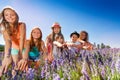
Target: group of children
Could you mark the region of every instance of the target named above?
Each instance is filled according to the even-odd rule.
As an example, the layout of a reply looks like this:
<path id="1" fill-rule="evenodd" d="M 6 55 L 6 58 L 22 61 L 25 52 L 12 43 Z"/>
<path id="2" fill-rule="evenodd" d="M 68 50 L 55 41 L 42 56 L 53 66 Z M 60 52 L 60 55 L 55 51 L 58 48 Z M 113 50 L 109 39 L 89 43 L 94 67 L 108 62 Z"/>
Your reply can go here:
<path id="1" fill-rule="evenodd" d="M 93 46 L 88 40 L 88 33 L 85 31 L 81 31 L 80 34 L 76 32 L 76 31 L 70 34 L 70 36 L 71 40 L 68 42 L 65 41 L 63 36 L 61 32 L 61 27 L 58 23 L 54 23 L 53 27 L 52 25 L 52 30 L 53 30 L 52 34 L 51 34 L 47 37 L 47 41 L 45 42 L 49 43 L 49 45 L 48 50 L 52 52 L 49 52 L 49 54 L 52 54 L 53 58 L 56 59 L 62 57 L 62 56 L 64 52 L 63 53 L 64 50 L 62 49 L 66 49 L 70 51 L 72 52 L 70 53 L 74 53 L 72 54 L 77 53 L 82 49 L 89 50 L 93 50 Z M 50 47 L 51 44 L 51 49 Z M 50 60 L 52 60 L 51 58 Z"/>
<path id="2" fill-rule="evenodd" d="M 88 41 L 88 33 L 85 31 L 81 31 L 80 34 L 76 32 L 71 33 L 70 36 L 71 40 L 70 42 L 66 42 L 62 33 L 61 32 L 61 27 L 59 23 L 55 22 L 52 26 L 52 33 L 49 35 L 47 37 L 45 43 L 42 39 L 42 32 L 40 28 L 38 27 L 34 27 L 31 32 L 29 40 L 26 40 L 26 27 L 25 23 L 21 22 L 19 22 L 19 17 L 15 10 L 11 8 L 7 7 L 8 8 L 4 8 L 2 12 L 0 14 L 0 33 L 2 33 L 4 38 L 5 44 L 4 59 L 3 57 L 2 65 L 0 69 L 0 76 L 1 78 L 2 74 L 7 72 L 8 67 L 12 62 L 13 68 L 12 74 L 13 76 L 15 75 L 15 71 L 18 70 L 26 71 L 28 70 L 28 66 L 29 68 L 33 62 L 35 63 L 34 66 L 35 69 L 38 69 L 40 65 L 41 62 L 47 60 L 50 62 L 61 57 L 63 52 L 62 53 L 63 49 L 71 50 L 74 53 L 79 52 L 81 49 L 92 50 L 93 48 L 92 44 Z"/>

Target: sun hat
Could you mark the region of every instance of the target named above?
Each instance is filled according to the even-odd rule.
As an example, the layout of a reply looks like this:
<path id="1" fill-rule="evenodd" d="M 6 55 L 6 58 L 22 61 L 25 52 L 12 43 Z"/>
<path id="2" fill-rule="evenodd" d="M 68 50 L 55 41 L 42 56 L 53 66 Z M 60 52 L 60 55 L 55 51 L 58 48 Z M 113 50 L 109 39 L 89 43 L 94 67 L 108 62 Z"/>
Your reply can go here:
<path id="1" fill-rule="evenodd" d="M 58 22 L 54 22 L 56 23 L 53 23 L 52 28 L 51 26 L 52 29 L 56 27 L 61 28 L 60 24 Z"/>

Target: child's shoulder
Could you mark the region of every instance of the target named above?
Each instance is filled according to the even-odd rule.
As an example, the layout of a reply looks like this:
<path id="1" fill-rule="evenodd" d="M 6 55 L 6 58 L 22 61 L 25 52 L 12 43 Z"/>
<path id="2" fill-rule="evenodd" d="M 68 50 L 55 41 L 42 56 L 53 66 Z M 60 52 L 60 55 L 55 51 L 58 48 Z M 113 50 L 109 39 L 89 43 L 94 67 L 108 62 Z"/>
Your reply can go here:
<path id="1" fill-rule="evenodd" d="M 17 24 L 21 25 L 22 24 L 26 24 L 24 22 L 20 22 Z"/>
<path id="2" fill-rule="evenodd" d="M 51 39 L 52 38 L 52 34 L 50 34 L 45 38 L 47 39 Z"/>
<path id="3" fill-rule="evenodd" d="M 45 45 L 45 43 L 42 39 L 40 43 L 42 44 L 40 45 Z"/>
<path id="4" fill-rule="evenodd" d="M 18 27 L 25 28 L 26 28 L 26 24 L 23 22 L 19 22 L 18 25 Z"/>
<path id="5" fill-rule="evenodd" d="M 25 41 L 27 43 L 25 44 L 30 44 L 30 40 L 29 39 Z"/>

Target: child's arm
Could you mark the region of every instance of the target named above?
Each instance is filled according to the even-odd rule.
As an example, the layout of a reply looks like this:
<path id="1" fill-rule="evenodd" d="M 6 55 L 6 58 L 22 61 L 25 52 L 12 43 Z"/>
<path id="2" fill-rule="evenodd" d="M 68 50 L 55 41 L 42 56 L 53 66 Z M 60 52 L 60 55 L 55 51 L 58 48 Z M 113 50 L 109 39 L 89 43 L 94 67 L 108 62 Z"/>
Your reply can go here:
<path id="1" fill-rule="evenodd" d="M 0 25 L 0 31 L 3 35 L 3 36 L 5 43 L 5 49 L 4 53 L 5 51 L 4 55 L 4 59 L 2 60 L 2 64 L 0 72 L 0 78 L 2 75 L 2 73 L 6 73 L 9 65 L 10 65 L 12 61 L 11 54 L 11 44 L 12 46 L 11 40 L 9 35 L 5 29 L 4 26 Z"/>
<path id="2" fill-rule="evenodd" d="M 26 27 L 25 23 L 21 23 L 23 24 L 20 24 L 20 54 L 22 54 L 22 52 L 24 47 L 26 35 Z M 19 56 L 21 57 L 23 56 Z"/>
<path id="3" fill-rule="evenodd" d="M 63 45 L 57 41 L 54 41 L 53 44 L 59 46 L 57 47 L 62 47 Z"/>
<path id="4" fill-rule="evenodd" d="M 25 50 L 23 54 L 22 52 L 22 58 L 18 63 L 18 69 L 23 71 L 26 70 L 27 72 L 28 66 L 28 54 L 30 50 L 30 42 L 31 41 L 27 40 L 25 46 Z"/>
<path id="5" fill-rule="evenodd" d="M 48 53 L 47 49 L 43 40 L 42 41 L 41 43 L 43 52 L 42 57 L 44 60 L 47 58 L 47 53 Z"/>
<path id="6" fill-rule="evenodd" d="M 3 56 L 8 57 L 11 55 L 11 45 L 12 45 L 10 37 L 4 26 L 1 24 L 0 25 L 0 33 L 4 34 L 3 35 L 3 36 L 5 43 L 5 55 Z"/>
<path id="7" fill-rule="evenodd" d="M 83 49 L 89 50 L 93 50 L 93 45 L 89 42 L 85 42 L 83 45 Z"/>
<path id="8" fill-rule="evenodd" d="M 85 41 L 78 39 L 79 42 L 83 44 L 85 43 Z"/>
<path id="9" fill-rule="evenodd" d="M 29 57 L 28 58 L 28 54 L 30 51 L 30 41 L 28 40 L 26 40 L 25 45 L 25 49 L 23 54 L 22 52 L 22 59 L 28 59 Z"/>
<path id="10" fill-rule="evenodd" d="M 74 46 L 74 43 L 70 42 L 66 42 L 67 47 L 71 47 Z"/>

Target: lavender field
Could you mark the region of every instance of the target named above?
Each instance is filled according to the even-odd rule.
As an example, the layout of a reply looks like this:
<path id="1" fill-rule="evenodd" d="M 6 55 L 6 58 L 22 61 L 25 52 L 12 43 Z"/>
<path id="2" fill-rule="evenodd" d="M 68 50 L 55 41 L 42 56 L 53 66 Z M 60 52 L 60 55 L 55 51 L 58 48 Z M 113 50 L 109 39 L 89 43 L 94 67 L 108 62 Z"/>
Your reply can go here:
<path id="1" fill-rule="evenodd" d="M 27 73 L 19 71 L 13 80 L 120 80 L 120 49 L 118 48 L 105 48 L 103 49 L 99 49 L 91 51 L 83 50 L 82 50 L 78 53 L 72 54 L 74 53 L 68 52 L 70 53 L 64 52 L 63 55 L 65 56 L 53 61 L 51 64 L 47 61 L 46 61 L 40 66 L 39 70 L 36 70 L 30 67 Z M 9 68 L 8 72 L 2 76 L 1 80 L 11 80 L 11 68 Z M 1 53 L 0 56 L 2 55 Z M 1 64 L 1 60 L 0 61 Z"/>

